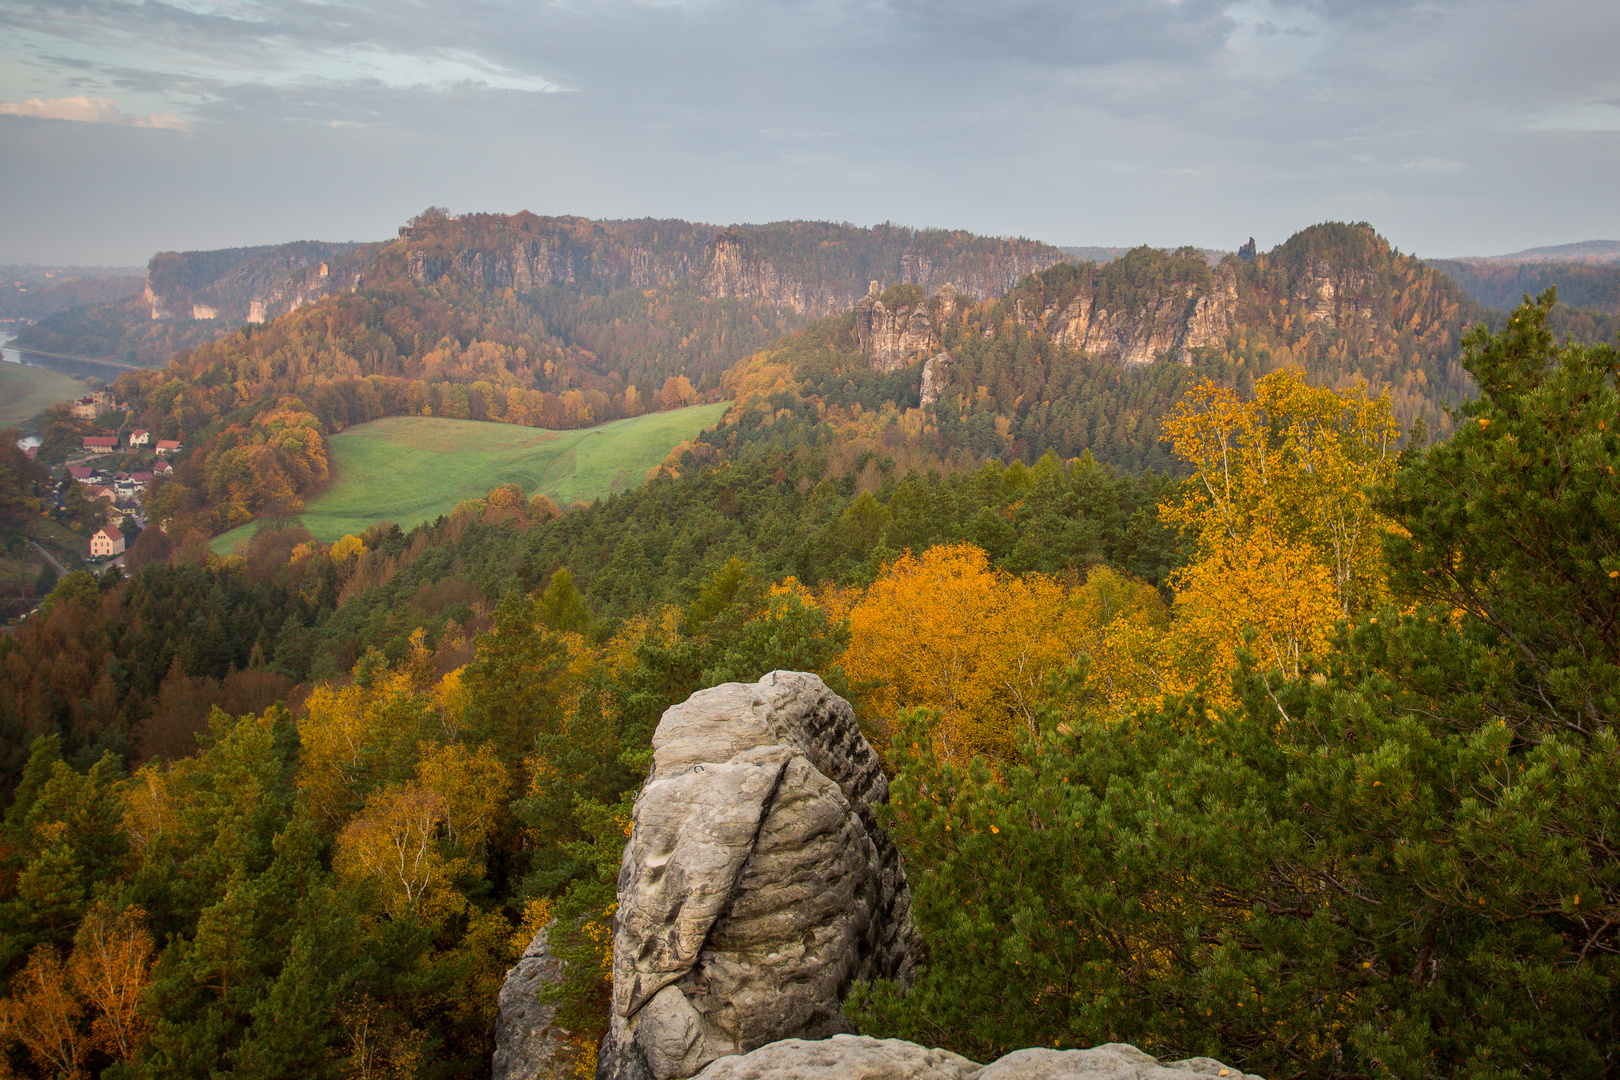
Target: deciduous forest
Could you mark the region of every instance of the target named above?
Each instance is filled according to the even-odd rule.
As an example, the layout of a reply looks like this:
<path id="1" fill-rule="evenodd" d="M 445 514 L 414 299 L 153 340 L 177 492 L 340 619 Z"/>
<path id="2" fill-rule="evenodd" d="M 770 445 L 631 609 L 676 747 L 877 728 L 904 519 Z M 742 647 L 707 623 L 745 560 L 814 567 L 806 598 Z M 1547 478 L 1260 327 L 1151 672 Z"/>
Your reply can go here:
<path id="1" fill-rule="evenodd" d="M 707 300 L 673 285 L 576 295 L 480 291 L 454 275 L 359 288 L 200 347 L 118 386 L 147 427 L 188 444 L 120 573 L 69 573 L 0 649 L 0 1063 L 20 1076 L 444 1077 L 487 1074 L 503 974 L 545 924 L 566 975 L 548 990 L 587 1077 L 606 1021 L 615 876 L 659 715 L 700 688 L 783 669 L 814 671 L 849 700 L 892 780 L 884 817 L 906 859 L 925 956 L 915 987 L 858 983 L 845 1007 L 860 1029 L 989 1059 L 1018 1046 L 1130 1042 L 1164 1058 L 1206 1054 L 1273 1078 L 1611 1075 L 1620 1005 L 1620 861 L 1616 861 L 1620 578 L 1620 355 L 1554 336 L 1551 292 L 1491 327 L 1455 286 L 1356 226 L 1322 226 L 1247 262 L 1139 249 L 1110 264 L 1051 265 L 1003 297 L 944 310 L 920 288 L 890 300 L 929 307 L 950 371 L 938 400 L 922 403 L 920 361 L 885 373 L 865 362 L 853 314 L 793 320 L 758 299 Z M 567 428 L 707 396 L 734 402 L 721 425 L 675 448 L 642 488 L 572 509 L 506 486 L 408 532 L 384 522 L 328 546 L 288 516 L 327 477 L 326 437 L 353 423 L 407 411 Z M 1184 290 L 1187 304 L 1218 290 L 1239 314 L 1217 343 L 1135 365 L 1056 341 L 1059 315 L 1082 293 L 1119 298 Z M 1350 316 L 1305 319 L 1293 289 L 1310 274 L 1358 281 Z M 30 512 L 37 467 L 17 457 L 2 474 L 7 511 Z M 247 556 L 214 555 L 210 534 L 258 518 Z M 802 228 L 776 241 L 811 263 L 825 249 Z"/>

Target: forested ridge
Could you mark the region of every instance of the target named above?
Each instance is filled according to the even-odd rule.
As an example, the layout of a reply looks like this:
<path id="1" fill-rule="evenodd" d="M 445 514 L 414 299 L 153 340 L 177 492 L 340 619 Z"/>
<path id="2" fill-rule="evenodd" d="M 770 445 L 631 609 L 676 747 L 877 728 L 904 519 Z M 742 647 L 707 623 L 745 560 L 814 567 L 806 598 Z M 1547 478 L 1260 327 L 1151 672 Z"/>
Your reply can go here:
<path id="1" fill-rule="evenodd" d="M 195 530 L 214 535 L 260 516 L 293 512 L 330 477 L 324 438 L 354 424 L 389 415 L 430 415 L 572 429 L 739 392 L 753 370 L 787 364 L 794 385 L 777 387 L 770 417 L 786 410 L 796 422 L 843 424 L 823 409 L 893 410 L 894 425 L 872 433 L 911 459 L 961 467 L 991 456 L 1032 463 L 1050 450 L 1067 459 L 1084 452 L 1126 469 L 1174 467 L 1157 436 L 1160 418 L 1194 380 L 1207 377 L 1243 391 L 1268 371 L 1297 364 L 1316 382 L 1344 389 L 1360 378 L 1390 392 L 1400 422 L 1444 434 L 1449 421 L 1442 406 L 1470 393 L 1456 356 L 1461 333 L 1481 312 L 1450 280 L 1395 252 L 1366 225 L 1317 225 L 1253 260 L 1228 259 L 1213 269 L 1199 253 L 1137 249 L 1103 266 L 1058 263 L 1030 276 L 1005 296 L 983 301 L 929 299 L 924 285 L 953 270 L 982 277 L 1051 261 L 1025 243 L 885 227 L 869 230 L 799 223 L 750 228 L 735 259 L 705 245 L 706 227 L 663 221 L 615 223 L 433 212 L 417 218 L 397 243 L 382 246 L 357 287 L 178 355 L 165 370 L 124 375 L 118 387 L 141 427 L 188 445 L 174 478 L 151 494 L 155 511 L 179 540 Z M 891 300 L 927 301 L 952 364 L 943 398 L 919 412 L 920 371 L 873 380 L 846 314 L 803 329 L 816 297 L 831 297 L 854 276 L 886 269 L 909 280 L 891 286 Z M 1162 309 L 1161 322 L 1175 322 L 1184 304 L 1214 304 L 1199 344 L 1140 367 L 1066 337 L 1063 321 L 1080 291 L 1115 313 Z M 745 444 L 766 413 L 733 418 Z M 712 274 L 753 282 L 749 296 L 707 279 Z M 1148 319 L 1141 329 L 1151 339 L 1170 331 Z"/>
<path id="2" fill-rule="evenodd" d="M 927 958 L 915 989 L 858 985 L 847 1007 L 861 1029 L 989 1058 L 1016 1046 L 1131 1042 L 1163 1057 L 1208 1054 L 1271 1077 L 1613 1075 L 1620 877 L 1612 852 L 1620 544 L 1614 533 L 1618 359 L 1612 346 L 1559 345 L 1550 295 L 1486 333 L 1457 289 L 1357 226 L 1323 226 L 1249 262 L 1139 249 L 1105 266 L 1053 266 L 994 301 L 952 303 L 900 282 L 885 302 L 929 306 L 951 373 L 937 402 L 922 405 L 920 364 L 880 373 L 863 356 L 852 315 L 771 328 L 724 366 L 713 359 L 756 300 L 707 301 L 672 286 L 551 295 L 480 289 L 455 273 L 363 287 L 200 349 L 127 391 L 191 447 L 161 505 L 172 527 L 143 531 L 127 577 L 68 574 L 36 617 L 0 640 L 0 768 L 9 806 L 0 827 L 0 1012 L 6 1065 L 23 1076 L 462 1076 L 487 1071 L 500 978 L 542 924 L 568 969 L 552 992 L 586 1076 L 605 1020 L 607 939 L 627 815 L 660 713 L 702 687 L 782 668 L 817 672 L 851 701 L 893 780 L 886 817 L 908 861 Z M 643 488 L 568 512 L 507 486 L 408 533 L 386 524 L 322 545 L 286 516 L 318 481 L 326 434 L 395 409 L 524 421 L 528 401 L 623 408 L 627 364 L 656 362 L 668 323 L 713 328 L 705 372 L 667 376 L 669 403 L 708 392 L 735 402 L 722 425 L 675 449 Z M 1135 366 L 1054 342 L 1055 321 L 1083 293 L 1122 303 L 1219 294 L 1240 316 L 1216 343 Z M 256 513 L 264 519 L 246 557 L 215 557 L 204 525 Z M 559 320 L 594 303 L 613 315 L 612 348 L 586 350 Z M 1335 281 L 1333 318 L 1320 313 L 1323 279 Z"/>

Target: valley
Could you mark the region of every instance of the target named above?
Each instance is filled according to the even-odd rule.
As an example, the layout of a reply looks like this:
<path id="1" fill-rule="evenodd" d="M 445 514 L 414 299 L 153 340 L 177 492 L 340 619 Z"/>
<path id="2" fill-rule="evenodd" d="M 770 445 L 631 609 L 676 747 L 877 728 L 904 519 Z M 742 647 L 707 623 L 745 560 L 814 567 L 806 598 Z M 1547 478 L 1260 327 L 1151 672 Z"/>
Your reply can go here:
<path id="1" fill-rule="evenodd" d="M 46 368 L 6 361 L 0 363 L 0 425 L 22 424 L 32 419 L 52 403 L 86 394 L 86 384 Z"/>
<path id="2" fill-rule="evenodd" d="M 481 497 L 498 486 L 516 484 L 530 496 L 546 496 L 565 508 L 637 487 L 678 441 L 694 437 L 719 419 L 730 403 L 718 402 L 612 422 L 595 428 L 558 431 L 435 417 L 390 417 L 351 427 L 329 439 L 335 481 L 310 499 L 296 520 L 318 540 L 328 544 L 388 520 L 407 532 L 454 510 L 458 503 Z M 214 538 L 212 548 L 227 555 L 251 537 L 254 525 L 245 525 Z"/>

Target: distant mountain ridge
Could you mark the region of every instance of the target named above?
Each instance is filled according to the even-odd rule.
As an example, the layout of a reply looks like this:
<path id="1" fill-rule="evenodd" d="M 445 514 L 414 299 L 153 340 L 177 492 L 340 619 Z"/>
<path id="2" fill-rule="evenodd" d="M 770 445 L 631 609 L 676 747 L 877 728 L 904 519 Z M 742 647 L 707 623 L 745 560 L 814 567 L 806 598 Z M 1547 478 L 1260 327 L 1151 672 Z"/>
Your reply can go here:
<path id="1" fill-rule="evenodd" d="M 931 290 L 950 282 L 957 291 L 982 300 L 1000 295 L 1027 275 L 1065 260 L 1060 249 L 1034 240 L 982 237 L 964 231 L 918 230 L 888 224 L 869 228 L 805 221 L 722 227 L 675 220 L 597 221 L 571 217 L 543 217 L 524 212 L 516 215 L 425 215 L 401 230 L 408 275 L 421 284 L 431 284 L 450 274 L 477 289 L 510 288 L 520 291 L 563 285 L 611 289 L 660 287 L 691 276 L 705 300 L 740 299 L 761 301 L 801 315 L 819 316 L 849 310 L 874 279 L 882 284 L 915 284 Z"/>
<path id="2" fill-rule="evenodd" d="M 1620 263 L 1620 240 L 1593 240 L 1559 245 L 1538 247 L 1504 255 L 1455 257 L 1441 261 L 1467 263 L 1588 263 L 1604 264 Z"/>

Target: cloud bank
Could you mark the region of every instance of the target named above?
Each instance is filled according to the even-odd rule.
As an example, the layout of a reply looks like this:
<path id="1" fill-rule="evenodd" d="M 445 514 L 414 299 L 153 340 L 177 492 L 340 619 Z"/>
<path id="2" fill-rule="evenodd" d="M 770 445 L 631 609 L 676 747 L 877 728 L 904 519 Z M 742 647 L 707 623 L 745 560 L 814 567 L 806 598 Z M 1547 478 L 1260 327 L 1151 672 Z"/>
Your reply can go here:
<path id="1" fill-rule="evenodd" d="M 23 102 L 0 102 L 0 114 L 87 123 L 189 131 L 190 124 L 171 113 L 137 116 L 124 113 L 111 98 L 78 96 L 45 100 L 33 98 Z"/>
<path id="2" fill-rule="evenodd" d="M 0 196 L 0 257 L 142 259 L 154 249 L 313 238 L 378 238 L 423 206 L 731 221 L 809 217 L 961 227 L 1076 244 L 1187 243 L 1232 249 L 1252 234 L 1267 246 L 1318 220 L 1369 220 L 1401 247 L 1432 255 L 1479 253 L 1620 234 L 1620 207 L 1610 191 L 1620 156 L 1620 24 L 1609 0 L 1551 0 L 1533 7 L 1501 0 L 898 0 L 388 0 L 49 0 L 0 0 L 1 99 L 0 152 L 31 164 Z M 49 107 L 85 125 L 29 125 Z M 109 159 L 127 164 L 116 182 L 87 175 Z"/>

